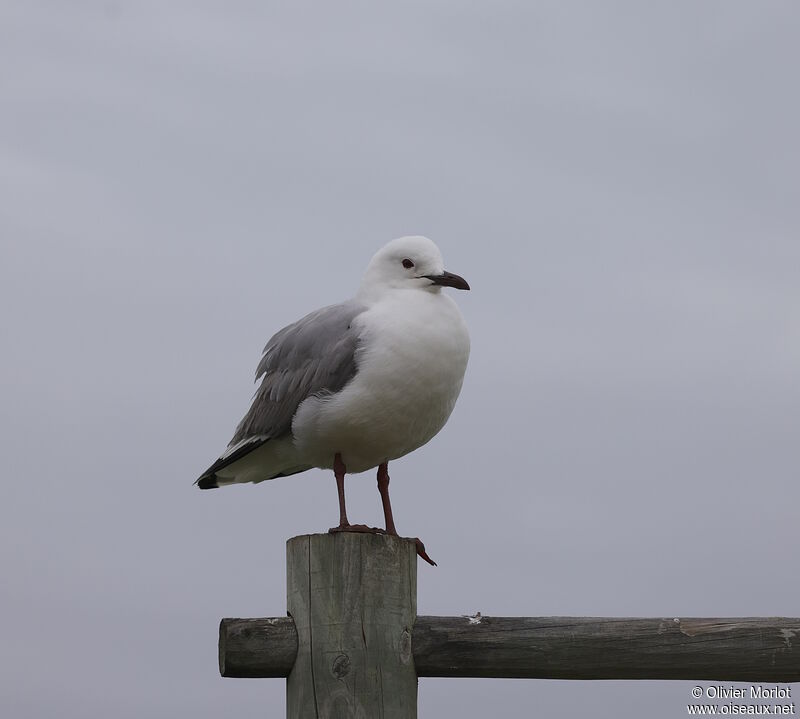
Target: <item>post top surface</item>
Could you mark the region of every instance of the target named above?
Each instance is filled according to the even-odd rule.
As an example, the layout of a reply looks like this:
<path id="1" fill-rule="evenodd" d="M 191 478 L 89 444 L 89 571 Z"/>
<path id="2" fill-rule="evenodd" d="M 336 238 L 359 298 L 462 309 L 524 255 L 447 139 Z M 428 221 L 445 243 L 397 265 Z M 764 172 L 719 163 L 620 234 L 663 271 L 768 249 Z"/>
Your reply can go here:
<path id="1" fill-rule="evenodd" d="M 313 539 L 316 541 L 334 541 L 339 538 L 355 542 L 359 541 L 368 542 L 383 541 L 384 543 L 399 542 L 414 544 L 416 540 L 412 538 L 403 537 L 374 532 L 320 532 L 298 535 L 287 539 L 287 545 L 292 542 Z"/>

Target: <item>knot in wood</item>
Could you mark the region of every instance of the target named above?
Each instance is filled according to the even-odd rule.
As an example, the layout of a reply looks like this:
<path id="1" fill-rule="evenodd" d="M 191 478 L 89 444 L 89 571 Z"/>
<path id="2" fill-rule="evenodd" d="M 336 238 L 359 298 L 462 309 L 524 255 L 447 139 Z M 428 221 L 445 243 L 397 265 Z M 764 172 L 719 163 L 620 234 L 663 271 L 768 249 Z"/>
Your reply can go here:
<path id="1" fill-rule="evenodd" d="M 350 671 L 350 667 L 351 663 L 349 657 L 345 654 L 340 654 L 333 661 L 331 669 L 333 676 L 339 679 L 344 678 Z"/>
<path id="2" fill-rule="evenodd" d="M 412 640 L 411 635 L 408 629 L 406 629 L 401 633 L 400 644 L 400 659 L 403 664 L 408 664 L 411 659 L 412 653 Z"/>

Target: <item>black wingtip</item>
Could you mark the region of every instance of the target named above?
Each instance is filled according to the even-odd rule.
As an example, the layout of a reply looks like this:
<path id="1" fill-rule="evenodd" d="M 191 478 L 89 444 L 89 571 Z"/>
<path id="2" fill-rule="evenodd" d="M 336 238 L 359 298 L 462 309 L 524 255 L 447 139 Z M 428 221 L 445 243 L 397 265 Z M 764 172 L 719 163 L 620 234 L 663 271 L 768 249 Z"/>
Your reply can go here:
<path id="1" fill-rule="evenodd" d="M 219 487 L 217 480 L 216 474 L 210 474 L 212 475 L 207 475 L 200 478 L 194 483 L 201 489 L 211 489 Z"/>

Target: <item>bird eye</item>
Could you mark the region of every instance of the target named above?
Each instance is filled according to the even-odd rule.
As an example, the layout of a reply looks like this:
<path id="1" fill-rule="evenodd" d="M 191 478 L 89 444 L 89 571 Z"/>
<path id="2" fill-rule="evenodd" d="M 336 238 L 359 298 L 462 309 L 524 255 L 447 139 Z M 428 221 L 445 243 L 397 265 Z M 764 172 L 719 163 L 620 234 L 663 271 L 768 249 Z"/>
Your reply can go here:
<path id="1" fill-rule="evenodd" d="M 402 260 L 402 265 L 407 269 L 414 267 L 414 262 L 407 258 Z"/>

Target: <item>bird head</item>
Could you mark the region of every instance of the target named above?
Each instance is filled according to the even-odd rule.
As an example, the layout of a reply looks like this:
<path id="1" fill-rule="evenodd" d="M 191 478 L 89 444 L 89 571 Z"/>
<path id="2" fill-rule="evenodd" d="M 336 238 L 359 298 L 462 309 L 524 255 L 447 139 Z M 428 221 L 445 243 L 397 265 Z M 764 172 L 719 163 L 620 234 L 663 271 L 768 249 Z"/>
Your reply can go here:
<path id="1" fill-rule="evenodd" d="M 416 289 L 439 293 L 442 287 L 447 286 L 465 290 L 470 290 L 468 283 L 461 277 L 445 270 L 441 253 L 435 243 L 423 236 L 406 236 L 391 241 L 381 248 L 372 258 L 365 272 L 361 287 L 361 294 L 372 294 L 388 289 Z"/>

